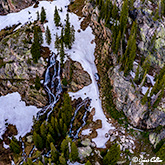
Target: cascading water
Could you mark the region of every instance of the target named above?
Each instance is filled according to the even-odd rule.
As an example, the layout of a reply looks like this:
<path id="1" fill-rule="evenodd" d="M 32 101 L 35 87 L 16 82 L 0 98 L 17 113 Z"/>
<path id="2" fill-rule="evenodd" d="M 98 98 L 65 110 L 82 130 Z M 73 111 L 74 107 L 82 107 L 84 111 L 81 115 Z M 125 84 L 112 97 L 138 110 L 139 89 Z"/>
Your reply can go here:
<path id="1" fill-rule="evenodd" d="M 47 91 L 49 100 L 49 105 L 45 107 L 40 111 L 37 114 L 37 115 L 36 119 L 38 120 L 40 116 L 42 116 L 48 109 L 49 111 L 47 115 L 47 120 L 55 105 L 58 101 L 60 99 L 60 95 L 62 91 L 62 89 L 60 79 L 60 62 L 57 61 L 54 53 L 53 52 L 49 60 L 49 66 L 46 71 L 45 76 L 44 86 L 46 91 Z"/>
<path id="2" fill-rule="evenodd" d="M 88 98 L 88 97 L 86 98 L 79 104 L 77 106 L 73 116 L 71 120 L 69 134 L 69 136 L 73 137 L 73 139 L 77 139 L 78 137 L 78 135 L 82 127 L 84 127 L 84 126 L 86 123 L 85 119 L 86 121 L 87 111 L 89 111 L 89 106 L 86 106 L 90 104 L 91 100 L 91 99 Z M 83 123 L 77 130 L 75 135 L 74 135 L 72 130 L 73 124 L 73 123 L 78 112 L 81 108 L 83 105 L 85 109 L 86 110 L 82 119 Z"/>

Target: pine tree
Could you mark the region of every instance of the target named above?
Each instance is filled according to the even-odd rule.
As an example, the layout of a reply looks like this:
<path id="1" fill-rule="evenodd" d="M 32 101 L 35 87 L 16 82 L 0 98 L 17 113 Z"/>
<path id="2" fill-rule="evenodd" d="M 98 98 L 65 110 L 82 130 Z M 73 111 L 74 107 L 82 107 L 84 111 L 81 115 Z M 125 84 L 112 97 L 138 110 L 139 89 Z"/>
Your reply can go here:
<path id="1" fill-rule="evenodd" d="M 51 153 L 51 157 L 52 161 L 56 163 L 58 159 L 58 155 L 59 157 L 58 152 L 53 143 L 50 143 Z"/>
<path id="2" fill-rule="evenodd" d="M 33 59 L 34 62 L 37 63 L 39 58 L 40 58 L 40 49 L 42 42 L 43 44 L 42 34 L 41 30 L 39 26 L 35 26 L 34 29 L 34 40 L 31 47 L 31 52 Z"/>
<path id="3" fill-rule="evenodd" d="M 118 14 L 118 10 L 116 4 L 116 3 L 115 1 L 113 6 L 112 13 L 112 18 L 115 20 L 117 19 Z M 114 22 L 115 22 L 115 21 L 114 21 Z"/>
<path id="4" fill-rule="evenodd" d="M 39 90 L 41 86 L 40 81 L 40 79 L 38 75 L 36 75 L 35 83 L 35 87 L 38 91 Z"/>
<path id="5" fill-rule="evenodd" d="M 136 83 L 138 83 L 139 79 L 139 71 L 140 73 L 139 68 L 139 64 L 138 67 L 137 67 L 135 76 L 134 81 Z"/>
<path id="6" fill-rule="evenodd" d="M 72 141 L 71 148 L 71 154 L 70 152 L 71 156 L 71 158 L 74 162 L 75 161 L 78 159 L 78 150 L 76 144 L 73 142 Z"/>
<path id="7" fill-rule="evenodd" d="M 10 146 L 11 151 L 16 154 L 19 154 L 21 150 L 18 142 L 16 139 L 16 138 L 13 137 L 11 141 L 9 146 Z"/>
<path id="8" fill-rule="evenodd" d="M 55 6 L 54 17 L 54 22 L 56 26 L 59 26 L 60 24 L 60 18 L 57 8 L 57 6 Z"/>
<path id="9" fill-rule="evenodd" d="M 63 29 L 62 27 L 61 34 L 61 40 L 60 53 L 60 58 L 61 64 L 63 67 L 63 64 L 65 56 L 64 48 L 63 35 Z"/>
<path id="10" fill-rule="evenodd" d="M 118 51 L 120 46 L 121 35 L 121 31 L 119 31 L 116 41 L 115 53 L 116 55 Z"/>
<path id="11" fill-rule="evenodd" d="M 47 136 L 46 143 L 47 149 L 49 149 L 51 141 L 53 143 L 55 143 L 55 142 L 53 138 L 49 132 Z"/>
<path id="12" fill-rule="evenodd" d="M 71 32 L 71 29 L 69 19 L 69 15 L 67 12 L 66 17 L 66 23 L 64 31 L 64 39 L 65 47 L 71 49 L 71 47 L 74 41 L 74 35 L 73 37 L 74 31 L 73 29 Z"/>
<path id="13" fill-rule="evenodd" d="M 142 103 L 143 106 L 148 100 L 148 96 L 150 89 L 149 87 L 147 91 L 148 92 L 146 92 L 141 101 Z"/>
<path id="14" fill-rule="evenodd" d="M 116 165 L 116 164 L 120 157 L 120 147 L 116 145 L 118 144 L 114 144 L 114 145 L 110 147 L 109 151 L 107 153 L 104 157 L 103 160 L 103 164 L 106 165 Z"/>
<path id="15" fill-rule="evenodd" d="M 84 164 L 87 165 L 92 165 L 89 160 Z"/>
<path id="16" fill-rule="evenodd" d="M 45 120 L 40 127 L 40 132 L 42 139 L 46 140 L 47 134 L 47 128 Z"/>
<path id="17" fill-rule="evenodd" d="M 60 49 L 60 40 L 58 34 L 56 33 L 55 46 L 55 47 L 57 50 L 58 52 Z"/>
<path id="18" fill-rule="evenodd" d="M 36 147 L 40 150 L 44 149 L 43 148 L 43 143 L 42 139 L 39 134 L 37 134 L 34 130 L 33 136 L 33 140 Z"/>
<path id="19" fill-rule="evenodd" d="M 47 25 L 45 35 L 47 44 L 50 45 L 51 43 L 51 34 L 48 26 Z"/>
<path id="20" fill-rule="evenodd" d="M 36 13 L 37 15 L 37 20 L 38 22 L 40 18 L 38 10 Z"/>
<path id="21" fill-rule="evenodd" d="M 125 32 L 126 25 L 127 25 L 128 11 L 128 0 L 124 0 L 124 2 L 121 10 L 120 17 L 120 26 L 121 36 L 123 36 Z"/>
<path id="22" fill-rule="evenodd" d="M 41 13 L 40 17 L 41 19 L 41 23 L 45 23 L 44 22 L 46 19 L 46 13 L 44 7 L 41 8 Z"/>
<path id="23" fill-rule="evenodd" d="M 63 153 L 62 153 L 60 157 L 59 156 L 59 161 L 61 164 L 62 165 L 66 165 L 66 160 Z"/>

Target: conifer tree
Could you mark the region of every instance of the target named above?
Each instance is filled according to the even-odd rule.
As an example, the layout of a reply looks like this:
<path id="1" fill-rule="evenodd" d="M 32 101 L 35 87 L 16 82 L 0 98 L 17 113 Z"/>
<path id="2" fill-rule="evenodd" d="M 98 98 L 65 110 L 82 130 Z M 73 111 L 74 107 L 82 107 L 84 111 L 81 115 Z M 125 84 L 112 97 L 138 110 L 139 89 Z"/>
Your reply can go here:
<path id="1" fill-rule="evenodd" d="M 10 146 L 10 150 L 11 149 L 13 153 L 18 154 L 19 154 L 21 150 L 20 151 L 20 147 L 19 144 L 15 137 L 12 137 L 12 139 L 9 146 Z"/>
<path id="2" fill-rule="evenodd" d="M 53 143 L 50 143 L 51 153 L 51 157 L 52 161 L 56 163 L 58 159 L 58 152 Z"/>
<path id="3" fill-rule="evenodd" d="M 45 120 L 40 127 L 40 132 L 42 139 L 46 140 L 47 134 L 47 128 Z"/>
<path id="4" fill-rule="evenodd" d="M 137 67 L 135 76 L 134 81 L 136 84 L 139 80 L 139 71 L 140 73 L 139 68 L 139 64 L 138 67 Z"/>
<path id="5" fill-rule="evenodd" d="M 87 165 L 92 165 L 89 160 L 84 164 Z"/>
<path id="6" fill-rule="evenodd" d="M 45 23 L 44 22 L 46 19 L 46 13 L 44 7 L 42 5 L 41 12 L 41 16 L 40 14 L 41 22 L 41 23 Z"/>
<path id="7" fill-rule="evenodd" d="M 37 15 L 37 20 L 38 22 L 40 18 L 38 10 L 36 13 Z"/>
<path id="8" fill-rule="evenodd" d="M 112 17 L 115 21 L 117 18 L 118 14 L 118 10 L 116 4 L 116 3 L 115 1 L 113 6 L 112 13 Z"/>
<path id="9" fill-rule="evenodd" d="M 55 46 L 55 47 L 57 50 L 58 52 L 60 49 L 60 40 L 58 34 L 56 33 Z"/>
<path id="10" fill-rule="evenodd" d="M 69 15 L 67 12 L 66 17 L 66 23 L 64 31 L 64 39 L 65 47 L 71 49 L 71 47 L 73 43 L 73 39 L 70 25 L 69 19 Z"/>
<path id="11" fill-rule="evenodd" d="M 72 141 L 71 148 L 71 154 L 70 152 L 71 158 L 74 162 L 75 161 L 78 159 L 78 150 L 76 144 L 73 142 Z"/>
<path id="12" fill-rule="evenodd" d="M 120 26 L 121 36 L 123 36 L 125 32 L 126 25 L 127 25 L 128 11 L 128 0 L 124 0 L 124 2 L 121 10 L 120 17 Z"/>
<path id="13" fill-rule="evenodd" d="M 40 36 L 39 35 L 39 31 L 38 33 L 39 28 L 37 27 L 35 27 L 34 30 L 34 40 L 31 47 L 31 52 L 33 59 L 34 62 L 37 63 L 39 58 L 40 58 L 40 46 L 42 41 Z"/>
<path id="14" fill-rule="evenodd" d="M 114 144 L 114 145 L 110 147 L 109 151 L 107 153 L 104 157 L 103 160 L 103 164 L 106 165 L 116 165 L 116 164 L 120 157 L 120 147 L 116 145 L 118 144 Z"/>
<path id="15" fill-rule="evenodd" d="M 47 44 L 50 45 L 51 43 L 51 34 L 48 26 L 47 25 L 45 35 Z"/>
<path id="16" fill-rule="evenodd" d="M 49 149 L 50 145 L 50 144 L 55 142 L 51 134 L 49 132 L 47 136 L 46 143 L 47 149 Z"/>
<path id="17" fill-rule="evenodd" d="M 34 130 L 33 136 L 33 140 L 36 147 L 40 150 L 44 149 L 43 148 L 43 143 L 42 139 L 39 134 L 37 134 Z"/>
<path id="18" fill-rule="evenodd" d="M 60 24 L 60 18 L 57 8 L 57 6 L 55 6 L 54 17 L 54 22 L 56 26 L 59 26 Z"/>
<path id="19" fill-rule="evenodd" d="M 116 55 L 118 51 L 120 46 L 121 35 L 121 31 L 119 31 L 116 41 L 115 53 Z"/>
<path id="20" fill-rule="evenodd" d="M 66 165 L 66 160 L 63 153 L 62 153 L 60 157 L 59 156 L 59 161 L 61 165 Z"/>
<path id="21" fill-rule="evenodd" d="M 148 92 L 146 92 L 141 101 L 142 103 L 143 106 L 148 100 L 148 96 L 150 89 L 149 87 L 147 91 Z"/>
<path id="22" fill-rule="evenodd" d="M 63 35 L 63 29 L 62 27 L 61 34 L 61 40 L 60 53 L 60 60 L 63 67 L 63 64 L 65 56 L 64 48 Z M 65 35 L 65 37 L 66 37 L 66 36 Z"/>

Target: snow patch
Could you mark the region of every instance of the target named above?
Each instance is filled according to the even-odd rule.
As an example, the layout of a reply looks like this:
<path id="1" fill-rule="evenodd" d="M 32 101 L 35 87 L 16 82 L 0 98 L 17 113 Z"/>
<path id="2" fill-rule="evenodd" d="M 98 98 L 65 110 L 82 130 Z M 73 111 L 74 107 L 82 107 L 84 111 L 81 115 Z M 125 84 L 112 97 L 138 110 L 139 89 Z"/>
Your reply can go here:
<path id="1" fill-rule="evenodd" d="M 23 137 L 28 131 L 29 133 L 33 124 L 33 118 L 40 109 L 38 109 L 34 106 L 26 106 L 24 101 L 21 101 L 21 97 L 19 93 L 17 92 L 13 93 L 12 93 L 5 96 L 1 96 L 0 99 L 0 115 L 1 113 L 0 122 L 0 139 L 6 129 L 6 123 L 16 125 L 16 127 L 18 131 L 18 135 L 16 135 L 17 140 L 20 136 Z"/>
<path id="2" fill-rule="evenodd" d="M 84 135 L 89 135 L 92 131 L 90 129 L 86 129 L 82 131 L 81 134 Z"/>

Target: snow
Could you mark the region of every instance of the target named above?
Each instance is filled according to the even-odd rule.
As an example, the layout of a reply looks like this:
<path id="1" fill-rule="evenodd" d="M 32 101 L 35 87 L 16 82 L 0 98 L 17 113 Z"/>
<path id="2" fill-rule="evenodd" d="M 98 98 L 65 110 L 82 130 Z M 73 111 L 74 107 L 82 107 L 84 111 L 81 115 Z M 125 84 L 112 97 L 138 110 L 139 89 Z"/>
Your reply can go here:
<path id="1" fill-rule="evenodd" d="M 148 74 L 147 73 L 147 77 L 150 78 L 152 84 L 154 87 L 154 83 L 155 85 L 154 77 Z"/>
<path id="2" fill-rule="evenodd" d="M 6 129 L 6 123 L 16 125 L 16 127 L 18 131 L 18 135 L 16 135 L 17 140 L 20 136 L 23 137 L 28 132 L 30 132 L 33 122 L 32 120 L 33 118 L 39 110 L 34 106 L 26 106 L 24 101 L 21 101 L 21 97 L 19 93 L 15 92 L 16 93 L 12 93 L 5 96 L 1 96 L 0 99 L 0 115 L 1 113 L 0 122 L 0 138 L 5 131 Z"/>
<path id="3" fill-rule="evenodd" d="M 131 71 L 130 73 L 133 78 L 135 78 L 135 73 Z"/>
<path id="4" fill-rule="evenodd" d="M 9 145 L 6 145 L 3 141 L 3 147 L 6 149 L 10 148 L 9 147 Z"/>
<path id="5" fill-rule="evenodd" d="M 108 138 L 105 138 L 105 135 L 110 129 L 115 129 L 111 124 L 107 122 L 107 119 L 103 112 L 101 102 L 99 98 L 99 92 L 96 80 L 94 75 L 97 73 L 97 69 L 95 63 L 94 64 L 95 56 L 94 58 L 95 43 L 91 43 L 95 38 L 90 27 L 86 28 L 86 30 L 79 33 L 77 31 L 80 27 L 81 19 L 73 13 L 69 13 L 71 25 L 74 25 L 75 31 L 75 42 L 71 50 L 64 50 L 72 59 L 81 63 L 84 70 L 88 72 L 92 80 L 92 84 L 87 86 L 75 93 L 68 93 L 73 98 L 77 98 L 82 97 L 80 98 L 84 99 L 88 97 L 92 99 L 91 104 L 91 109 L 95 107 L 95 114 L 93 118 L 95 122 L 97 120 L 102 120 L 102 128 L 97 129 L 97 137 L 93 139 L 99 149 L 100 148 L 105 147 L 105 144 L 108 140 Z M 48 26 L 51 32 L 52 41 L 50 45 L 45 42 L 45 34 L 43 34 L 44 40 L 43 46 L 48 46 L 50 50 L 56 53 L 54 46 L 55 37 L 56 31 L 60 36 L 61 28 L 57 29 L 54 24 L 53 18 L 55 5 L 60 9 L 62 7 L 64 12 L 59 12 L 63 26 L 65 23 L 64 19 L 66 18 L 67 8 L 64 7 L 69 4 L 69 0 L 59 0 L 51 2 L 43 1 L 39 3 L 39 8 L 33 8 L 33 6 L 27 8 L 17 13 L 9 14 L 5 16 L 0 16 L 0 29 L 4 28 L 20 22 L 21 22 L 23 26 L 27 22 L 36 20 L 37 16 L 36 11 L 41 11 L 41 7 L 44 6 L 46 12 L 46 16 L 48 21 L 44 26 L 44 27 Z M 23 128 L 25 130 L 24 128 L 19 127 L 19 136 L 24 134 Z M 28 120 L 32 120 L 32 115 L 30 119 L 28 116 Z M 37 110 L 34 110 L 33 116 L 34 115 Z M 18 125 L 18 121 L 14 123 Z M 12 123 L 16 120 L 12 120 Z M 29 124 L 29 129 L 31 126 Z M 28 11 L 30 11 L 30 15 Z"/>
<path id="6" fill-rule="evenodd" d="M 83 130 L 81 134 L 84 135 L 89 135 L 92 131 L 90 129 L 86 129 L 84 130 Z"/>
<path id="7" fill-rule="evenodd" d="M 145 95 L 149 87 L 147 87 L 143 86 L 142 89 L 142 93 Z M 150 93 L 152 89 L 151 87 L 150 90 L 148 94 L 148 98 L 150 95 Z"/>

